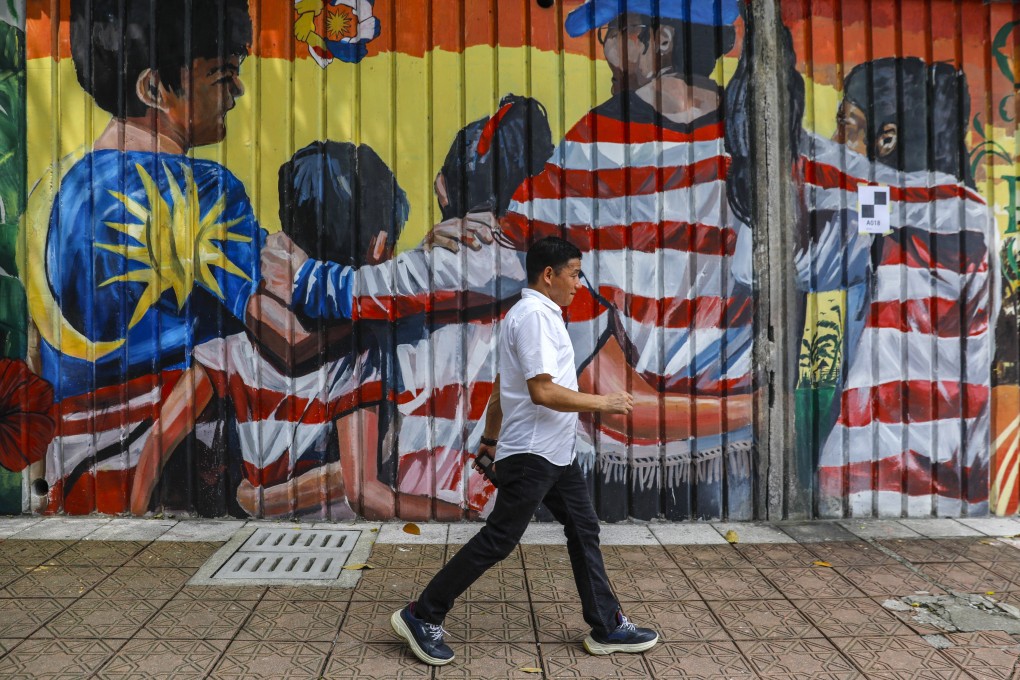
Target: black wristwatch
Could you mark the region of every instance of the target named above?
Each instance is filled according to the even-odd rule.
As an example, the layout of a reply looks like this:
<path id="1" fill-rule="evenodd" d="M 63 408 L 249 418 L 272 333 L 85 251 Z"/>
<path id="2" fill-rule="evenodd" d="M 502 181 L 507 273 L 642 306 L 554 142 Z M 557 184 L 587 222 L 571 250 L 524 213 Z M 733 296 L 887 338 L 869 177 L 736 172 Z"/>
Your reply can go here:
<path id="1" fill-rule="evenodd" d="M 487 446 L 496 446 L 499 440 L 490 438 L 484 436 L 480 436 L 480 443 Z"/>

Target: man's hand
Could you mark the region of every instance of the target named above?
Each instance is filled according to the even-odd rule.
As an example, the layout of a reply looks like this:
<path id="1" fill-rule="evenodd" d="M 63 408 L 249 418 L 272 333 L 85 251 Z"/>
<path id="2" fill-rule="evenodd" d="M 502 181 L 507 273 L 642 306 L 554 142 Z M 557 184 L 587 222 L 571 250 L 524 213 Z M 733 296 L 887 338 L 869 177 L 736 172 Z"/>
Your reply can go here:
<path id="1" fill-rule="evenodd" d="M 480 444 L 476 454 L 475 458 L 472 462 L 473 468 L 480 474 L 485 474 L 478 462 L 478 458 L 488 454 L 490 459 L 495 460 L 496 447 L 484 444 Z M 495 463 L 493 463 L 491 469 L 495 471 Z"/>
<path id="2" fill-rule="evenodd" d="M 294 275 L 308 259 L 307 254 L 293 243 L 287 235 L 282 232 L 278 232 L 269 236 L 260 255 L 261 272 L 266 292 L 275 297 L 287 305 L 291 304 Z"/>
<path id="3" fill-rule="evenodd" d="M 628 414 L 632 411 L 634 403 L 634 397 L 630 394 L 626 392 L 618 392 L 602 396 L 603 402 L 599 412 L 606 414 Z"/>
<path id="4" fill-rule="evenodd" d="M 491 244 L 493 240 L 493 233 L 498 227 L 498 221 L 495 215 L 489 212 L 468 213 L 464 218 L 452 218 L 435 225 L 422 242 L 421 246 L 427 251 L 437 246 L 455 253 L 459 252 L 460 245 L 464 244 L 472 250 L 480 250 L 483 244 Z"/>

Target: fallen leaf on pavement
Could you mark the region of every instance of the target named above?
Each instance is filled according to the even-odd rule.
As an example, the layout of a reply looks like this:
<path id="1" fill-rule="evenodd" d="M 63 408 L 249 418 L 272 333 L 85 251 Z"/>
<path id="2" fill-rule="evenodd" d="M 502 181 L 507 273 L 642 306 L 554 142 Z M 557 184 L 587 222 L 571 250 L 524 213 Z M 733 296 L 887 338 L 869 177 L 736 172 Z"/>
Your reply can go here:
<path id="1" fill-rule="evenodd" d="M 372 565 L 365 563 L 355 563 L 357 564 L 345 565 L 343 568 L 347 570 L 358 570 L 375 569 Z"/>
<path id="2" fill-rule="evenodd" d="M 739 538 L 737 532 L 733 530 L 729 530 L 725 533 L 724 537 L 726 541 L 732 544 L 738 543 Z"/>
<path id="3" fill-rule="evenodd" d="M 813 565 L 822 567 L 831 568 L 832 568 L 832 564 L 828 562 L 819 560 L 813 562 Z"/>
<path id="4" fill-rule="evenodd" d="M 419 526 L 413 523 L 408 523 L 404 525 L 403 530 L 406 533 L 414 535 L 420 535 L 421 531 Z"/>
<path id="5" fill-rule="evenodd" d="M 542 673 L 542 669 L 534 667 L 523 667 L 519 670 L 526 673 Z"/>

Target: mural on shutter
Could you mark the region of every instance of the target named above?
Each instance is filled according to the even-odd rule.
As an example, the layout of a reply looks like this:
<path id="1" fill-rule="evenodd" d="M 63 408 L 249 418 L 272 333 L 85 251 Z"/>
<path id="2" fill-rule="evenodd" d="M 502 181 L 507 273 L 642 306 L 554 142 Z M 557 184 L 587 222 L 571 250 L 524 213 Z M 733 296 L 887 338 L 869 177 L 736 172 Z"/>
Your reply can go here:
<path id="1" fill-rule="evenodd" d="M 547 9 L 527 0 L 137 0 L 60 0 L 9 13 L 0 69 L 0 200 L 0 336 L 6 358 L 0 368 L 0 504 L 32 512 L 450 520 L 485 516 L 495 490 L 469 468 L 495 377 L 499 321 L 525 285 L 524 251 L 539 236 L 564 235 L 583 251 L 584 287 L 564 314 L 584 391 L 632 391 L 637 405 L 631 417 L 582 417 L 576 445 L 602 519 L 751 518 L 767 505 L 758 425 L 768 404 L 766 372 L 753 363 L 758 276 L 751 259 L 757 218 L 754 126 L 767 125 L 750 86 L 755 68 L 784 74 L 784 128 L 791 176 L 779 178 L 797 198 L 786 238 L 795 300 L 786 335 L 801 346 L 794 391 L 776 396 L 795 405 L 796 448 L 786 489 L 812 517 L 1015 514 L 1020 492 L 1015 135 L 1018 21 L 1012 4 L 921 0 L 782 0 L 776 63 L 751 63 L 755 34 L 743 1 L 629 0 L 564 0 Z M 861 231 L 860 185 L 888 187 L 890 228 L 885 234 Z"/>
<path id="2" fill-rule="evenodd" d="M 782 17 L 792 33 L 797 65 L 807 84 L 798 179 L 803 210 L 797 228 L 794 280 L 804 299 L 794 324 L 803 327 L 799 383 L 795 395 L 798 425 L 798 458 L 817 469 L 813 506 L 819 516 L 953 516 L 1017 512 L 1017 300 L 1015 168 L 1016 10 L 1010 3 L 890 2 L 782 0 Z M 888 187 L 891 228 L 884 233 L 866 233 L 860 222 L 857 187 L 865 185 Z"/>

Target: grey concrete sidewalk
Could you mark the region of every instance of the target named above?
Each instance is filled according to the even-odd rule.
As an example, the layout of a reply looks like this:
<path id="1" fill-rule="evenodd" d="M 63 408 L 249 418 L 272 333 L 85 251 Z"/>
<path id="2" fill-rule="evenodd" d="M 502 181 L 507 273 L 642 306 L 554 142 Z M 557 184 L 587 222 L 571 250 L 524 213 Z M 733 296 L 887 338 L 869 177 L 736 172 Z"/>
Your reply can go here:
<path id="1" fill-rule="evenodd" d="M 661 644 L 644 655 L 589 657 L 579 643 L 586 635 L 559 526 L 532 524 L 520 549 L 470 588 L 447 619 L 448 639 L 458 656 L 452 665 L 436 670 L 421 665 L 395 640 L 387 616 L 414 595 L 479 525 L 421 524 L 418 536 L 405 532 L 403 523 L 305 525 L 268 522 L 0 517 L 0 678 L 417 678 L 421 677 L 500 678 L 1020 678 L 1020 539 L 1020 522 L 1012 519 L 863 521 L 794 523 L 604 525 L 602 542 L 610 577 L 629 617 L 660 630 Z M 226 545 L 264 527 L 358 528 L 369 540 L 368 565 L 353 589 L 292 585 L 189 585 L 189 581 Z M 736 544 L 724 537 L 735 531 Z"/>

